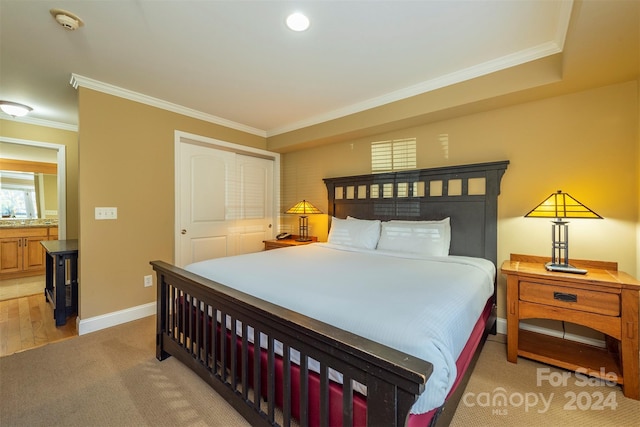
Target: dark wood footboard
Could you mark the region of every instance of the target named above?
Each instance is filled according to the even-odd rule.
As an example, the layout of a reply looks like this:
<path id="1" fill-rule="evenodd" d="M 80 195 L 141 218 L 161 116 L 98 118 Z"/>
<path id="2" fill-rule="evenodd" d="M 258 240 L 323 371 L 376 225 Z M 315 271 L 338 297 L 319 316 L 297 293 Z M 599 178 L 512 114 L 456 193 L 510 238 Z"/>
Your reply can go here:
<path id="1" fill-rule="evenodd" d="M 157 336 L 156 357 L 160 360 L 173 355 L 202 377 L 241 414 L 253 425 L 290 425 L 295 418 L 301 425 L 329 425 L 331 408 L 339 407 L 343 427 L 354 425 L 354 402 L 358 394 L 353 389 L 354 381 L 366 386 L 367 397 L 357 403 L 366 402 L 366 425 L 404 426 L 411 407 L 424 388 L 432 369 L 430 363 L 203 278 L 162 261 L 153 261 L 152 265 L 157 274 Z M 318 364 L 319 393 L 309 393 L 309 362 L 313 358 Z M 329 369 L 342 373 L 343 379 L 340 402 L 330 390 L 336 385 L 329 379 Z M 260 363 L 261 357 L 253 357 L 252 338 L 262 335 L 266 363 Z M 300 353 L 299 362 L 293 371 L 292 350 Z M 292 394 L 299 395 L 299 407 L 292 408 Z M 276 375 L 276 358 L 282 367 L 282 375 Z M 275 352 L 276 343 L 282 345 L 282 354 Z M 299 378 L 291 378 L 291 371 L 299 373 Z M 311 420 L 312 412 L 320 419 Z M 311 405 L 320 409 L 310 412 Z M 179 309 L 180 304 L 190 309 Z M 292 383 L 297 386 L 293 393 Z"/>

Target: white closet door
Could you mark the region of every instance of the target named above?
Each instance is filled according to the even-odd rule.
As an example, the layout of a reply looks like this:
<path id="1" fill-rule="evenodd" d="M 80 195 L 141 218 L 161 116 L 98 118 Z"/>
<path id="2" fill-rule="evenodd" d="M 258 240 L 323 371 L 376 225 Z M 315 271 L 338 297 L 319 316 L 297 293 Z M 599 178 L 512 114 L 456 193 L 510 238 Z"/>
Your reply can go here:
<path id="1" fill-rule="evenodd" d="M 272 213 L 273 199 L 273 161 L 256 157 L 241 155 L 236 155 L 236 161 L 235 165 L 239 183 L 240 189 L 237 193 L 239 196 L 237 217 L 235 229 L 237 237 L 235 254 L 241 254 L 261 251 L 264 247 L 263 241 L 270 238 L 273 221 Z"/>
<path id="2" fill-rule="evenodd" d="M 180 213 L 180 256 L 176 263 L 181 266 L 202 260 L 258 251 L 264 247 L 262 241 L 269 237 L 273 221 L 273 161 L 194 144 L 182 143 L 180 147 L 180 183 L 179 187 Z"/>

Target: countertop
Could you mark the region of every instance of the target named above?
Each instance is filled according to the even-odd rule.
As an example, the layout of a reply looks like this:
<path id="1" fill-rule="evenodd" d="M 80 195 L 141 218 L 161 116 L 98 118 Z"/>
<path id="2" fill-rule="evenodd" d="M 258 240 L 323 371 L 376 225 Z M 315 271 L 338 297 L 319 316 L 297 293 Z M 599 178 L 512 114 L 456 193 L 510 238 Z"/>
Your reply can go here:
<path id="1" fill-rule="evenodd" d="M 47 228 L 59 226 L 57 220 L 38 219 L 34 220 L 12 219 L 0 219 L 0 228 L 33 228 L 37 227 L 41 228 L 45 227 Z"/>

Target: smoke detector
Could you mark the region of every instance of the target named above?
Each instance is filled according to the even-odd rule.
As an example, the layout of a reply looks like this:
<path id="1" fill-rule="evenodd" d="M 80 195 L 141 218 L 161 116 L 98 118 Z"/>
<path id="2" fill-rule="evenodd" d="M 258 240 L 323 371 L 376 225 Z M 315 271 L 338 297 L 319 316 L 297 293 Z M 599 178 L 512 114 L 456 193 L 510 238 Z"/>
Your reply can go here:
<path id="1" fill-rule="evenodd" d="M 70 12 L 60 9 L 51 9 L 50 12 L 54 18 L 61 26 L 67 30 L 71 31 L 75 30 L 84 25 L 83 21 L 76 15 Z"/>

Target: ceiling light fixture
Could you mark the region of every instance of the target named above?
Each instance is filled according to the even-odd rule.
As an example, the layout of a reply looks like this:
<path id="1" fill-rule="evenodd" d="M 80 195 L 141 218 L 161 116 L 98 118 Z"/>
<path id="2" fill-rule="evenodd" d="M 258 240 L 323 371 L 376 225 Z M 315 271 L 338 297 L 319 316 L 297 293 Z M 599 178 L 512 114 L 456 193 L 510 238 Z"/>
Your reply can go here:
<path id="1" fill-rule="evenodd" d="M 297 12 L 288 16 L 286 20 L 287 25 L 291 30 L 299 32 L 307 30 L 309 28 L 310 22 L 308 18 L 302 13 Z"/>
<path id="2" fill-rule="evenodd" d="M 73 31 L 84 25 L 83 21 L 76 15 L 70 12 L 60 9 L 51 9 L 50 13 L 59 24 L 64 28 L 69 31 Z"/>
<path id="3" fill-rule="evenodd" d="M 30 107 L 22 104 L 8 101 L 0 101 L 0 110 L 9 115 L 13 117 L 20 117 L 24 116 L 34 109 Z"/>

